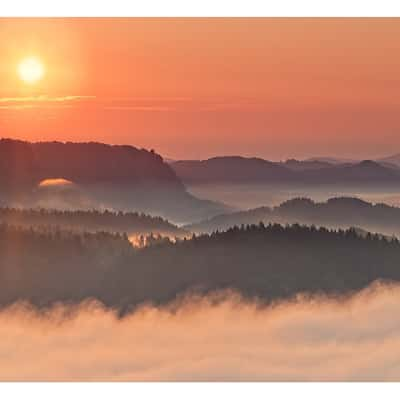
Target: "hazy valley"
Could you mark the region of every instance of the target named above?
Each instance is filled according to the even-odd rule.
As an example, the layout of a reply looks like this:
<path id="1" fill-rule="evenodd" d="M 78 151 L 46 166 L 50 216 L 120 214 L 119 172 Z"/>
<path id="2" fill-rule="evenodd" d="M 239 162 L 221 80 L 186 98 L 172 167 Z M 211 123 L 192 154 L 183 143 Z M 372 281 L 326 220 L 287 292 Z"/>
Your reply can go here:
<path id="1" fill-rule="evenodd" d="M 53 371 L 53 356 L 40 357 L 42 374 L 34 369 L 35 350 L 14 353 L 7 370 L 0 366 L 0 375 L 6 379 L 58 377 L 80 379 L 107 379 L 257 380 L 276 379 L 348 379 L 349 375 L 336 373 L 330 368 L 307 368 L 313 357 L 308 353 L 297 354 L 296 363 L 303 363 L 302 371 L 262 367 L 271 353 L 262 351 L 260 361 L 239 372 L 239 365 L 228 360 L 236 354 L 236 360 L 248 360 L 240 353 L 250 335 L 256 347 L 247 347 L 251 353 L 274 346 L 278 349 L 274 356 L 290 365 L 290 353 L 300 345 L 288 335 L 289 326 L 302 324 L 305 334 L 299 338 L 302 348 L 313 350 L 314 326 L 319 326 L 320 356 L 326 358 L 332 333 L 326 333 L 326 315 L 339 333 L 343 327 L 342 318 L 351 319 L 348 333 L 337 340 L 344 349 L 355 335 L 364 335 L 366 340 L 386 340 L 380 362 L 389 371 L 381 375 L 370 360 L 361 361 L 366 344 L 362 341 L 346 356 L 357 356 L 360 362 L 351 366 L 352 376 L 358 379 L 397 376 L 398 371 L 391 367 L 390 355 L 398 340 L 397 335 L 388 339 L 385 331 L 371 331 L 366 324 L 359 326 L 348 314 L 348 307 L 356 308 L 359 319 L 375 311 L 378 304 L 384 314 L 398 306 L 398 283 L 400 279 L 400 208 L 395 207 L 400 170 L 393 161 L 308 160 L 273 163 L 264 160 L 222 157 L 210 163 L 164 161 L 157 153 L 128 146 L 113 146 L 97 143 L 27 143 L 8 139 L 0 141 L 2 160 L 0 164 L 1 198 L 0 217 L 0 330 L 7 338 L 3 349 L 18 343 L 47 351 L 62 359 L 67 369 Z M 204 325 L 211 326 L 213 334 L 221 340 L 229 334 L 239 348 L 215 347 L 222 352 L 214 365 L 211 346 L 201 344 L 200 333 Z M 41 334 L 43 329 L 51 329 L 51 337 L 75 343 L 69 355 L 51 346 Z M 184 346 L 185 355 L 178 353 L 183 330 L 194 330 L 189 339 L 198 350 Z M 92 359 L 84 345 L 89 337 L 99 357 L 96 368 L 85 363 Z M 170 337 L 171 354 L 163 353 L 157 326 Z M 158 370 L 148 352 L 150 346 L 158 349 L 158 361 L 166 364 L 165 370 Z M 69 357 L 79 358 L 76 351 L 86 356 L 79 364 L 86 370 L 76 371 Z M 140 355 L 137 346 L 128 345 L 123 337 L 132 336 L 145 347 Z M 34 325 L 32 338 L 23 333 L 28 320 Z M 382 326 L 388 329 L 398 320 L 382 319 Z M 192 363 L 192 357 L 203 357 L 206 367 Z M 235 319 L 247 324 L 246 332 L 239 332 Z M 111 335 L 102 335 L 98 325 L 106 326 Z M 15 366 L 22 357 L 26 362 L 22 371 Z M 169 360 L 178 356 L 180 364 L 173 368 Z M 108 355 L 102 353 L 102 345 L 114 350 Z M 11 339 L 10 328 L 22 333 Z M 79 333 L 71 334 L 74 324 L 79 324 Z M 273 329 L 283 329 L 277 340 Z M 125 356 L 116 356 L 123 344 Z M 294 319 L 281 320 L 285 312 Z M 150 368 L 143 368 L 141 362 L 149 363 Z M 312 311 L 318 319 L 309 319 Z M 254 337 L 264 334 L 257 343 Z M 109 342 L 116 334 L 119 340 Z"/>

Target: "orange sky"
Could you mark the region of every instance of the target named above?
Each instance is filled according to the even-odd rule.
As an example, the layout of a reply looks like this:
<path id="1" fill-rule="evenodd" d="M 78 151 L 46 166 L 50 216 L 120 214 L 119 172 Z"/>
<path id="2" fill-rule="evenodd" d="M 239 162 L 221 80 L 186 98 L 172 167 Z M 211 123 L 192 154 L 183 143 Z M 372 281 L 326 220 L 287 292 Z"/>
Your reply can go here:
<path id="1" fill-rule="evenodd" d="M 367 158 L 400 152 L 400 19 L 216 19 L 0 19 L 0 136 L 36 140 L 94 140 L 112 143 L 127 143 L 140 147 L 153 148 L 164 156 L 175 158 L 203 158 L 219 154 L 255 155 L 273 159 L 327 155 Z M 28 85 L 19 79 L 17 73 L 18 62 L 30 55 L 39 56 L 46 68 L 45 78 L 35 85 Z"/>

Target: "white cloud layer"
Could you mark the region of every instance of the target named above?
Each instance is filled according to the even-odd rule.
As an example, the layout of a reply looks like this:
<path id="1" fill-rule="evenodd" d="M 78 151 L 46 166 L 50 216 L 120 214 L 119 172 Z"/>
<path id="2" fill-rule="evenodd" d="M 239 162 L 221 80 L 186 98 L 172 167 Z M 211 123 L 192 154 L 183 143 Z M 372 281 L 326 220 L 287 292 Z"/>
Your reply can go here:
<path id="1" fill-rule="evenodd" d="M 95 303 L 86 303 L 75 309 L 59 306 L 43 314 L 22 305 L 13 306 L 0 313 L 0 380 L 7 380 L 246 380 L 400 380 L 400 287 L 378 285 L 345 300 L 336 300 L 320 298 L 300 299 L 270 307 L 263 307 L 256 303 L 242 301 L 238 296 L 230 294 L 215 303 L 214 299 L 188 298 L 166 308 L 147 306 L 122 319 L 118 319 L 113 311 L 105 309 Z"/>

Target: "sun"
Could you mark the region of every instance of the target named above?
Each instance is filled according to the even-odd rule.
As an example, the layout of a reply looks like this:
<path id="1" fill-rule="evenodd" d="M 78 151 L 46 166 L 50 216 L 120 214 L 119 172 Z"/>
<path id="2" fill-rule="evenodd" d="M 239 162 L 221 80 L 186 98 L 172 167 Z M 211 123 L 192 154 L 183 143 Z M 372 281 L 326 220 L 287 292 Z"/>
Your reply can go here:
<path id="1" fill-rule="evenodd" d="M 18 68 L 18 75 L 22 81 L 28 84 L 34 84 L 40 81 L 43 77 L 45 73 L 45 69 L 43 64 L 39 58 L 31 56 L 33 57 L 28 57 L 24 59 L 19 63 Z"/>

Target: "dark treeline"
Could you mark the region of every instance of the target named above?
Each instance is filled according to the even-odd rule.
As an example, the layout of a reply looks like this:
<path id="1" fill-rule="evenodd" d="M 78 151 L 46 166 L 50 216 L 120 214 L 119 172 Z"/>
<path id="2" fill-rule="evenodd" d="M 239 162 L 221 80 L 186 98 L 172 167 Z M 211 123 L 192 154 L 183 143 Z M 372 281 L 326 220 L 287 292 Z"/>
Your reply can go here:
<path id="1" fill-rule="evenodd" d="M 172 243 L 167 240 L 153 240 L 153 245 L 139 250 L 131 247 L 126 235 L 113 235 L 108 233 L 82 234 L 55 231 L 42 233 L 4 225 L 0 226 L 0 305 L 6 305 L 22 299 L 41 306 L 59 301 L 78 302 L 90 297 L 97 299 L 124 312 L 145 301 L 160 303 L 166 302 L 190 290 L 205 292 L 229 288 L 239 290 L 244 296 L 257 297 L 265 301 L 290 297 L 298 293 L 319 293 L 338 294 L 361 289 L 378 279 L 400 281 L 400 245 L 397 239 L 387 239 L 378 235 L 368 234 L 362 238 L 354 229 L 333 231 L 327 229 L 294 225 L 285 227 L 277 224 L 265 226 L 261 224 L 232 228 L 225 232 L 199 236 Z"/>
<path id="2" fill-rule="evenodd" d="M 159 233 L 164 235 L 177 236 L 181 236 L 188 233 L 184 230 L 179 228 L 161 217 L 155 217 L 141 213 L 133 212 L 114 212 L 106 210 L 102 211 L 94 210 L 87 211 L 83 210 L 68 211 L 64 210 L 36 209 L 26 209 L 3 207 L 0 210 L 0 222 L 23 227 L 39 227 L 46 226 L 59 227 L 63 229 L 93 232 L 99 231 L 118 232 L 122 233 L 125 232 L 129 235 L 146 235 L 152 233 Z"/>
<path id="3" fill-rule="evenodd" d="M 130 258 L 133 248 L 126 234 L 102 232 L 92 233 L 84 233 L 55 229 L 50 229 L 43 227 L 39 229 L 17 227 L 6 224 L 0 224 L 0 301 L 2 305 L 14 302 L 20 299 L 26 299 L 38 305 L 47 304 L 54 301 L 74 301 L 85 298 L 89 294 L 93 294 L 96 289 L 104 285 L 101 280 L 105 278 L 105 270 Z"/>
<path id="4" fill-rule="evenodd" d="M 315 202 L 307 198 L 295 198 L 284 202 L 280 205 L 276 207 L 262 207 L 254 209 L 227 214 L 223 214 L 202 222 L 189 225 L 186 228 L 195 232 L 211 232 L 215 230 L 224 230 L 235 225 L 258 223 L 260 221 L 264 222 L 311 224 L 335 228 L 347 228 L 353 226 L 359 227 L 369 231 L 378 232 L 388 235 L 400 235 L 400 208 L 387 205 L 382 203 L 378 204 L 372 204 L 357 198 L 348 197 L 330 198 L 325 202 Z"/>

